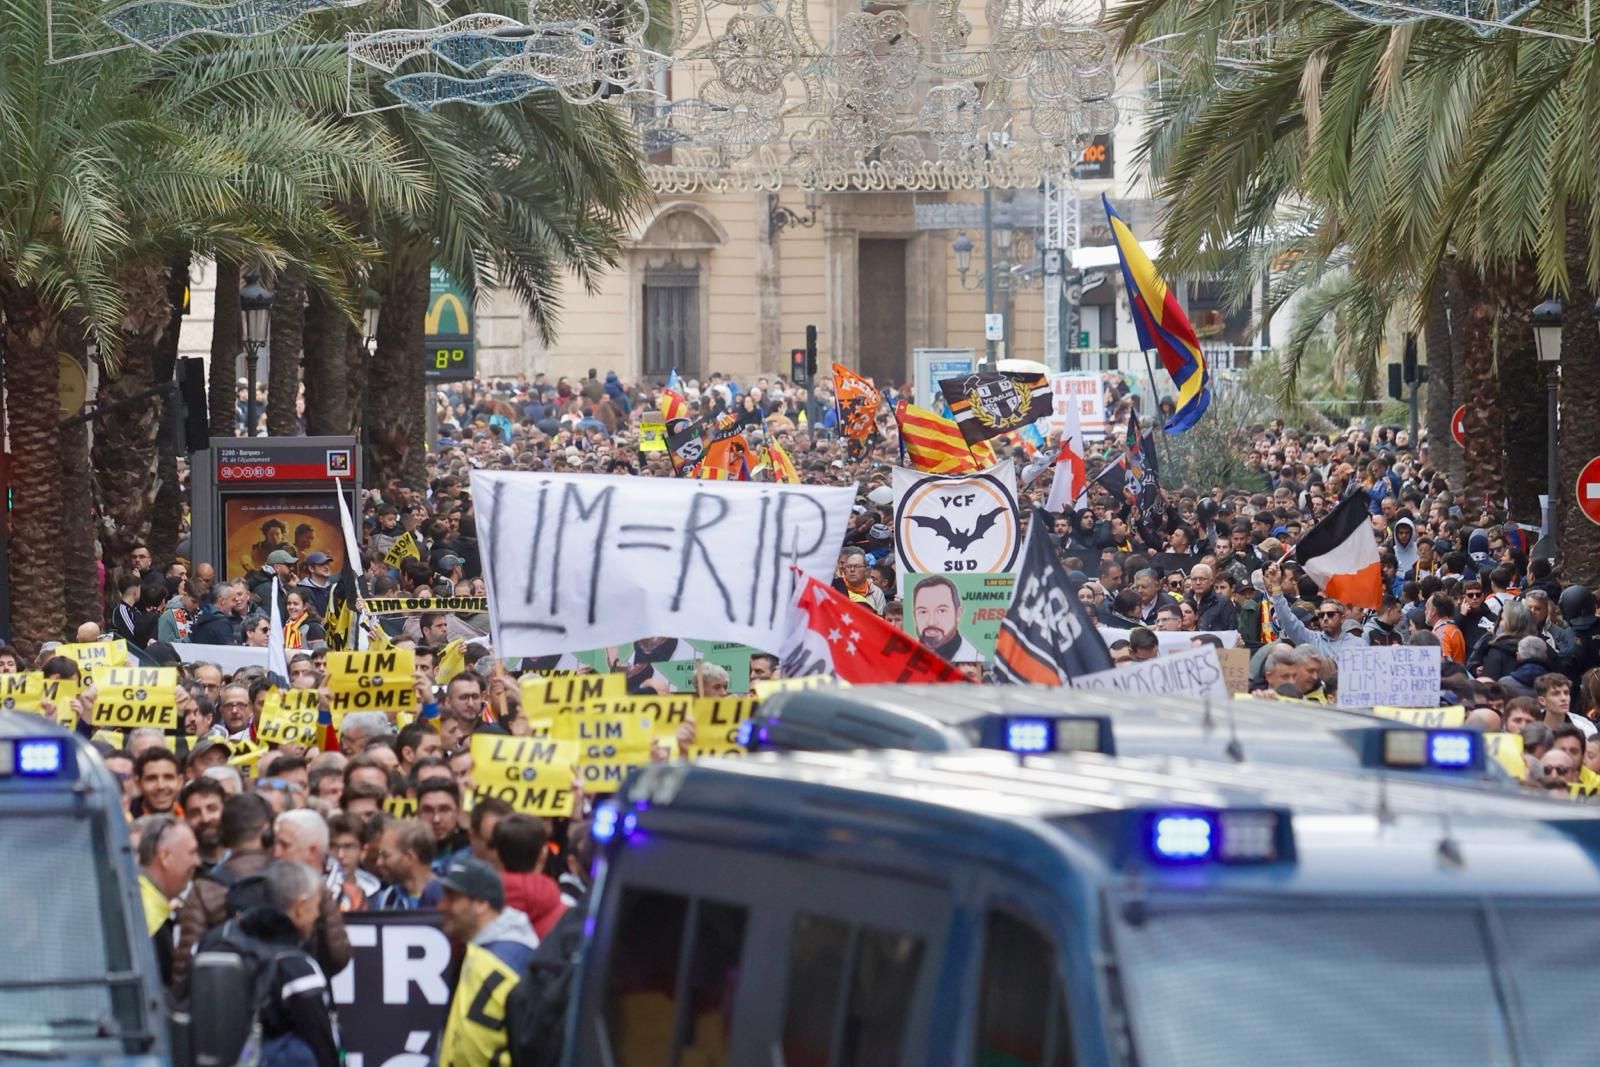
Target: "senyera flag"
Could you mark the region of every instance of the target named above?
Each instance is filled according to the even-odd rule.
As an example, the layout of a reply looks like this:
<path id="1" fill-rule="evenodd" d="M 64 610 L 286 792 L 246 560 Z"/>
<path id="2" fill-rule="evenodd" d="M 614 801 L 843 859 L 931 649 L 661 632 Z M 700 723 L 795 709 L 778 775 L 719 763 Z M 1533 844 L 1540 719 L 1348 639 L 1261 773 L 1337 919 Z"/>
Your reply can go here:
<path id="1" fill-rule="evenodd" d="M 1167 286 L 1128 225 L 1115 211 L 1106 195 L 1102 194 L 1103 205 L 1117 248 L 1141 348 L 1145 351 L 1155 350 L 1178 390 L 1174 414 L 1164 425 L 1168 433 L 1179 433 L 1189 428 L 1203 415 L 1210 401 L 1208 367 L 1196 333 L 1174 293 Z"/>
<path id="2" fill-rule="evenodd" d="M 1304 534 L 1294 550 L 1295 558 L 1327 596 L 1350 606 L 1360 606 L 1376 610 L 1382 607 L 1383 585 L 1379 552 L 1364 493 L 1357 492 L 1345 498 L 1330 514 Z"/>
<path id="3" fill-rule="evenodd" d="M 992 447 L 984 443 L 969 447 L 956 423 L 926 408 L 902 401 L 897 407 L 896 415 L 907 464 L 917 470 L 932 473 L 962 473 L 975 471 L 995 464 Z"/>
<path id="4" fill-rule="evenodd" d="M 659 404 L 664 421 L 669 423 L 690 417 L 690 408 L 682 387 L 677 371 L 673 368 L 659 398 Z"/>
<path id="5" fill-rule="evenodd" d="M 794 601 L 791 628 L 780 653 L 785 677 L 832 675 L 852 684 L 954 682 L 966 681 L 959 670 L 909 635 L 876 615 L 869 607 L 851 601 L 810 575 L 802 575 Z"/>

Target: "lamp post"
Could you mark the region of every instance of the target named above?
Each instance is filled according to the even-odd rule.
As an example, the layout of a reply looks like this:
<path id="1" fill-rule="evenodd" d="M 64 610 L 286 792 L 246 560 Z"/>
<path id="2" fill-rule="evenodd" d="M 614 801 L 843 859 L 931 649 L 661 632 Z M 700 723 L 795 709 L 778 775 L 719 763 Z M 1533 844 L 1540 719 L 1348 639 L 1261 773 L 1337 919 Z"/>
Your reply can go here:
<path id="1" fill-rule="evenodd" d="M 260 284 L 259 274 L 251 273 L 239 293 L 247 374 L 246 436 L 255 436 L 256 418 L 256 386 L 259 355 L 268 342 L 273 294 Z"/>
<path id="2" fill-rule="evenodd" d="M 1557 492 L 1558 487 L 1557 452 L 1558 391 L 1564 308 L 1561 301 L 1552 296 L 1531 310 L 1530 321 L 1535 337 L 1538 360 L 1547 367 L 1547 503 L 1543 535 L 1553 540 L 1556 536 Z"/>
<path id="3" fill-rule="evenodd" d="M 364 301 L 363 326 L 363 345 L 369 356 L 375 346 L 381 308 L 381 297 L 377 290 L 370 287 L 365 290 Z"/>

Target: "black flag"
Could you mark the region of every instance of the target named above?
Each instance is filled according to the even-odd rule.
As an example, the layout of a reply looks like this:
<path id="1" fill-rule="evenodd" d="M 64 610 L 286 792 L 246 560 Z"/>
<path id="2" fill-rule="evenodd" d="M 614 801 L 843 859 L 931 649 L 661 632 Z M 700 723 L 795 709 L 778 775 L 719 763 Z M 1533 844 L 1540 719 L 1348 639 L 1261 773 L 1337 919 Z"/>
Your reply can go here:
<path id="1" fill-rule="evenodd" d="M 1010 605 L 1000 627 L 996 643 L 993 671 L 997 681 L 1023 684 L 1062 685 L 1079 676 L 1115 666 L 1105 642 L 1072 591 L 1049 538 L 1050 518 L 1043 510 L 1034 510 Z"/>

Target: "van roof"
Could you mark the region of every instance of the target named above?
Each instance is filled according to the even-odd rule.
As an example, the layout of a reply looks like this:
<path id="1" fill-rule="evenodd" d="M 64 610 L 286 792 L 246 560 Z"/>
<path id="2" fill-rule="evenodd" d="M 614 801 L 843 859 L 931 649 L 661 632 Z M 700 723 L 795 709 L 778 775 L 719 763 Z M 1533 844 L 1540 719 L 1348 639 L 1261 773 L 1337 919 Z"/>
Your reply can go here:
<path id="1" fill-rule="evenodd" d="M 984 750 L 953 754 L 891 750 L 861 753 L 779 753 L 651 766 L 632 778 L 609 806 L 610 835 L 601 836 L 606 807 L 597 812 L 596 838 L 650 850 L 670 839 L 813 857 L 819 862 L 872 867 L 916 877 L 939 877 L 953 865 L 976 864 L 1016 872 L 1049 885 L 1071 878 L 1135 875 L 1175 886 L 1216 882 L 1268 892 L 1443 895 L 1515 893 L 1600 898 L 1600 809 L 1514 792 L 1431 784 L 1436 779 L 1227 764 L 1177 758 L 1122 759 L 1091 754 L 1024 757 Z M 1185 870 L 1167 870 L 1151 837 L 1160 820 L 1191 815 L 1214 820 L 1228 839 L 1227 819 L 1270 823 L 1274 844 L 1269 858 L 1243 862 L 1207 860 L 1200 883 L 1184 882 Z M 1541 879 L 1530 885 L 1526 871 L 1537 866 Z"/>
<path id="2" fill-rule="evenodd" d="M 768 753 L 675 766 L 685 775 L 675 794 L 689 801 L 703 784 L 720 791 L 741 781 L 750 786 L 750 806 L 762 809 L 772 782 L 789 782 L 802 791 L 846 791 L 1016 817 L 1048 818 L 1148 807 L 1280 806 L 1296 810 L 1340 813 L 1442 814 L 1470 818 L 1506 817 L 1551 822 L 1593 822 L 1600 828 L 1600 809 L 1518 791 L 1451 785 L 1407 775 L 1252 764 L 1240 765 L 1179 757 L 1108 757 L 1090 753 L 1022 757 L 1002 752 L 925 753 L 888 750 L 850 753 Z"/>
<path id="3" fill-rule="evenodd" d="M 10 710 L 0 710 L 0 739 L 9 739 L 33 737 L 53 737 L 72 736 L 69 732 L 53 721 L 40 715 Z"/>

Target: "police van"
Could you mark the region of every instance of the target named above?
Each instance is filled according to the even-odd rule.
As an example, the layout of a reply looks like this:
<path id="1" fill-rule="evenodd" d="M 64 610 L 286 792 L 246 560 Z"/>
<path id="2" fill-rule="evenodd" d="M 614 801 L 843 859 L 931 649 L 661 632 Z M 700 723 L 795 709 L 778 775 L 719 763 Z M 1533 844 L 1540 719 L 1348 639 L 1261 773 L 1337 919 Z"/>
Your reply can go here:
<path id="1" fill-rule="evenodd" d="M 1440 790 L 1423 778 L 1283 769 L 1292 786 L 1216 761 L 884 752 L 796 754 L 649 767 L 594 817 L 603 860 L 569 1019 L 566 1062 L 584 1067 L 684 1064 L 1012 1067 L 1553 1064 L 1582 1062 L 1593 1044 L 1583 1023 L 1600 969 L 1600 811 L 1536 797 L 1485 790 Z"/>
<path id="2" fill-rule="evenodd" d="M 37 715 L 0 710 L 0 853 L 6 865 L 6 916 L 0 927 L 0 1060 L 59 1060 L 131 1067 L 189 1062 L 189 1049 L 202 1054 L 217 1044 L 213 1035 L 190 1036 L 186 1018 L 169 1014 L 139 896 L 137 861 L 130 847 L 120 785 L 84 739 Z M 196 997 L 220 1005 L 209 1017 L 217 1026 L 248 1026 L 250 1005 L 247 992 L 241 1010 L 227 1000 L 246 986 L 236 968 L 196 970 Z"/>
<path id="3" fill-rule="evenodd" d="M 927 751 L 955 751 L 984 748 L 1030 753 L 1087 751 L 1111 755 L 1176 755 L 1241 762 L 1278 763 L 1332 769 L 1364 768 L 1491 781 L 1509 786 L 1513 780 L 1487 753 L 1481 732 L 1464 729 L 1424 728 L 1332 707 L 1270 700 L 1229 700 L 1061 688 L 880 685 L 781 692 L 765 700 L 741 726 L 739 738 L 750 750 L 827 751 L 894 748 Z"/>

